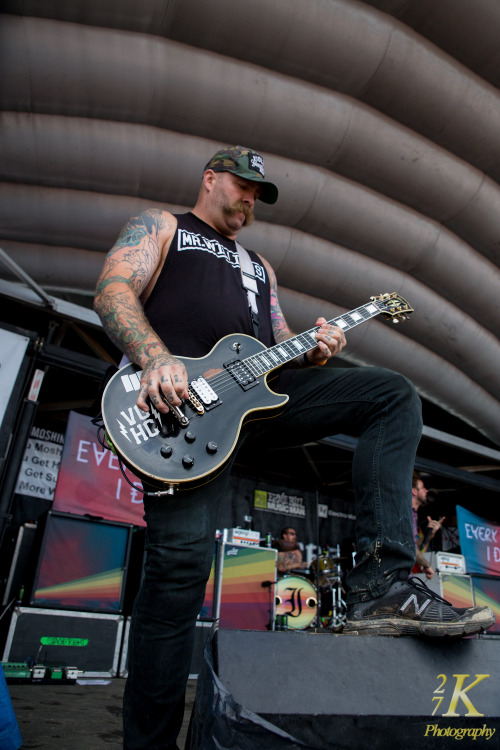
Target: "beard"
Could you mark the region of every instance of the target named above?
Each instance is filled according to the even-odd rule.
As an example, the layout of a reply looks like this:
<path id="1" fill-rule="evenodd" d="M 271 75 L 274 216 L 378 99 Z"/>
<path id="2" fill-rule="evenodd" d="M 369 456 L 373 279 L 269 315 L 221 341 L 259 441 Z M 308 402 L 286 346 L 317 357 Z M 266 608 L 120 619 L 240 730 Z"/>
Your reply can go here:
<path id="1" fill-rule="evenodd" d="M 250 226 L 254 220 L 254 216 L 253 209 L 249 206 L 241 201 L 238 201 L 232 204 L 225 204 L 223 207 L 223 211 L 226 217 L 230 218 L 234 216 L 239 213 L 243 213 L 245 217 L 244 221 L 243 226 Z"/>

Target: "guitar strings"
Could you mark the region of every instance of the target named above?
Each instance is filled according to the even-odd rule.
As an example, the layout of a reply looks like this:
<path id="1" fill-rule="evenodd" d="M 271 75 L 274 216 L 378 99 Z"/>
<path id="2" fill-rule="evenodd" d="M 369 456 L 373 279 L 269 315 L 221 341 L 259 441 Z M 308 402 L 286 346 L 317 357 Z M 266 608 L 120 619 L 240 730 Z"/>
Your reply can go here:
<path id="1" fill-rule="evenodd" d="M 241 364 L 247 367 L 252 376 L 256 378 L 263 377 L 274 370 L 291 361 L 302 354 L 313 349 L 315 347 L 310 345 L 310 336 L 319 329 L 315 328 L 300 334 L 290 339 L 250 355 L 244 359 L 240 360 Z M 233 383 L 239 385 L 235 377 L 231 375 L 230 371 L 221 369 L 221 372 L 209 379 L 207 381 L 211 387 L 217 386 L 218 387 L 226 382 Z M 281 360 L 276 362 L 274 367 L 269 367 L 264 363 L 259 362 L 266 356 L 271 361 L 273 361 L 273 355 Z M 296 351 L 293 347 L 292 340 L 300 340 L 304 339 L 307 343 L 300 341 L 301 347 L 301 351 Z M 286 353 L 285 358 L 275 350 L 280 348 L 284 349 Z"/>
<path id="2" fill-rule="evenodd" d="M 315 347 L 310 345 L 310 339 L 320 328 L 314 327 L 308 330 L 279 343 L 255 353 L 240 362 L 247 366 L 254 377 L 263 377 L 284 364 L 311 350 Z M 360 324 L 369 320 L 383 311 L 377 308 L 377 312 L 371 312 L 366 309 L 370 305 L 378 307 L 372 301 L 326 322 L 328 326 L 343 321 L 347 326 L 342 329 L 347 331 Z M 274 355 L 281 359 L 282 355 L 277 353 L 278 348 L 283 348 L 287 354 L 284 360 L 277 363 L 275 367 L 266 368 L 261 372 L 256 372 L 247 364 L 248 362 L 259 371 L 263 365 L 258 361 L 266 356 L 272 361 Z M 239 385 L 228 371 L 224 371 L 207 381 L 211 387 L 223 385 L 227 382 Z M 299 342 L 302 348 L 296 353 L 293 348 L 293 341 Z M 360 314 L 360 320 L 356 320 L 355 314 Z"/>
<path id="3" fill-rule="evenodd" d="M 318 331 L 320 327 L 314 327 L 289 339 L 250 355 L 244 359 L 239 360 L 241 365 L 246 368 L 255 379 L 264 378 L 270 373 L 299 356 L 315 348 L 311 343 L 312 336 Z M 373 301 L 332 319 L 327 322 L 328 325 L 338 325 L 341 320 L 344 324 L 343 330 L 347 331 L 362 323 L 368 321 L 383 311 Z M 206 378 L 202 375 L 197 377 L 203 377 L 219 399 L 223 395 L 236 388 L 241 388 L 242 384 L 238 382 L 237 376 L 232 374 L 228 369 L 220 368 L 221 372 L 211 378 Z M 266 358 L 273 363 L 274 356 L 280 360 L 273 367 L 269 367 L 262 360 Z M 376 312 L 367 310 L 369 305 L 376 307 Z M 296 352 L 294 348 L 296 342 L 300 343 L 300 349 Z M 283 349 L 285 353 L 285 358 L 279 350 Z M 356 321 L 356 313 L 361 317 Z M 197 396 L 196 389 L 192 389 Z"/>

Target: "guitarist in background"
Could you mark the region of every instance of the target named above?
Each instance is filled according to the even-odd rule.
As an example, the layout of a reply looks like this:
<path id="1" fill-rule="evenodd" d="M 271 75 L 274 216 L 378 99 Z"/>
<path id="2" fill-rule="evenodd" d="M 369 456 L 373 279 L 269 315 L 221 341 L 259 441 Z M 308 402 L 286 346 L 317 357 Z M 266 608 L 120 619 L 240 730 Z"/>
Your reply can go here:
<path id="1" fill-rule="evenodd" d="M 427 579 L 432 579 L 435 572 L 424 554 L 430 542 L 440 528 L 446 517 L 442 517 L 439 521 L 427 517 L 428 524 L 425 538 L 422 537 L 419 527 L 418 516 L 418 512 L 419 508 L 427 504 L 427 499 L 428 491 L 418 473 L 414 471 L 412 478 L 412 505 L 413 525 L 416 548 L 416 567 L 421 569 Z"/>
<path id="2" fill-rule="evenodd" d="M 409 496 L 416 449 L 421 435 L 421 405 L 413 385 L 401 375 L 377 367 L 341 368 L 323 367 L 346 343 L 342 330 L 319 317 L 316 348 L 299 357 L 273 380 L 274 391 L 288 394 L 289 401 L 279 416 L 246 425 L 239 440 L 256 439 L 264 451 L 268 445 L 295 445 L 342 432 L 360 437 L 352 460 L 357 522 L 357 561 L 348 578 L 347 632 L 365 634 L 471 634 L 491 626 L 495 616 L 486 608 L 455 610 L 408 576 L 416 559 Z M 197 203 L 191 212 L 177 216 L 160 209 L 147 210 L 127 223 L 107 257 L 96 290 L 95 307 L 109 336 L 143 372 L 137 406 L 147 412 L 149 400 L 162 412 L 179 405 L 187 393 L 187 375 L 183 362 L 175 356 L 204 357 L 223 336 L 236 332 L 255 335 L 240 269 L 235 241 L 241 229 L 251 223 L 256 202 L 275 203 L 279 192 L 274 184 L 265 180 L 263 159 L 254 150 L 231 146 L 216 153 L 205 166 Z M 230 460 L 223 472 L 200 488 L 183 490 L 169 496 L 144 495 L 147 557 L 143 582 L 134 606 L 129 642 L 129 671 L 124 698 L 124 750 L 174 750 L 183 718 L 184 698 L 197 616 L 200 611 L 213 557 L 218 514 L 231 464 Z M 277 279 L 267 260 L 250 251 L 258 288 L 258 338 L 268 347 L 293 336 L 279 306 Z"/>

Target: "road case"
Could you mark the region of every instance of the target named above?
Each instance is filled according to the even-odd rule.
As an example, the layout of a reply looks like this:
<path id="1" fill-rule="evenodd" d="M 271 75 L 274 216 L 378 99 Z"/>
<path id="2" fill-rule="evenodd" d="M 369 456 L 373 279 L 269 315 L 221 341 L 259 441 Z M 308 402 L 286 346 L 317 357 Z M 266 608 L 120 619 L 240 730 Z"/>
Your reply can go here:
<path id="1" fill-rule="evenodd" d="M 5 646 L 2 662 L 26 662 L 61 667 L 70 665 L 78 668 L 80 677 L 113 677 L 117 675 L 124 620 L 123 616 L 97 613 L 23 607 L 17 607 L 13 613 Z"/>

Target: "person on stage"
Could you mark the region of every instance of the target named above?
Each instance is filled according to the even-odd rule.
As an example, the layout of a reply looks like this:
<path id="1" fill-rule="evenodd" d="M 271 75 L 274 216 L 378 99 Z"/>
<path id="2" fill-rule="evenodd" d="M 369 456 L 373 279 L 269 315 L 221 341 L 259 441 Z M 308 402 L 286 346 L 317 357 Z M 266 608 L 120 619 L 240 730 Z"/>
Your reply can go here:
<path id="1" fill-rule="evenodd" d="M 248 423 L 238 441 L 255 440 L 263 451 L 277 445 L 296 445 L 347 432 L 358 437 L 353 463 L 357 542 L 356 564 L 348 575 L 346 631 L 355 634 L 471 635 L 492 626 L 495 616 L 486 608 L 456 610 L 409 576 L 416 558 L 410 505 L 411 477 L 422 426 L 420 400 L 411 382 L 400 374 L 376 367 L 334 368 L 324 366 L 347 345 L 341 328 L 319 316 L 311 325 L 317 326 L 316 346 L 279 371 L 271 384 L 274 391 L 290 396 L 278 417 Z M 96 291 L 95 308 L 109 336 L 142 371 L 137 406 L 146 413 L 150 402 L 163 414 L 172 406 L 181 408 L 188 389 L 188 375 L 181 357 L 204 357 L 225 334 L 242 333 L 255 336 L 235 241 L 243 227 L 251 223 L 258 200 L 273 204 L 278 198 L 278 188 L 265 178 L 263 157 L 251 149 L 233 145 L 212 155 L 202 172 L 199 195 L 193 210 L 177 216 L 155 207 L 129 220 L 106 258 Z M 196 622 L 211 568 L 218 515 L 231 466 L 230 460 L 222 472 L 202 487 L 175 492 L 173 496 L 145 495 L 146 559 L 143 580 L 133 609 L 129 641 L 128 677 L 124 697 L 124 750 L 173 750 L 183 718 L 184 700 Z M 275 273 L 264 256 L 249 251 L 257 286 L 258 338 L 268 347 L 293 336 L 280 307 Z M 144 489 L 152 494 L 158 485 L 144 483 Z"/>
<path id="2" fill-rule="evenodd" d="M 419 528 L 418 512 L 420 508 L 427 504 L 427 499 L 428 491 L 423 481 L 417 472 L 414 471 L 412 478 L 412 517 L 415 543 L 416 545 L 416 567 L 420 566 L 421 570 L 430 581 L 434 576 L 435 572 L 425 555 L 422 546 L 429 544 L 441 527 L 445 517 L 438 520 L 433 520 L 429 515 L 427 518 L 427 532 L 424 537 Z"/>
<path id="3" fill-rule="evenodd" d="M 303 572 L 309 569 L 312 563 L 303 560 L 303 555 L 297 540 L 297 534 L 295 529 L 291 527 L 286 527 L 281 530 L 280 537 L 274 544 L 278 551 L 277 560 L 277 569 L 278 575 L 283 575 L 292 571 Z"/>

